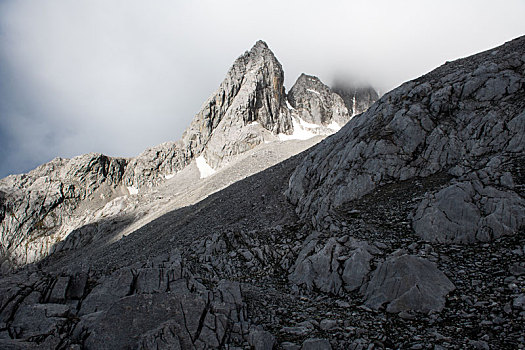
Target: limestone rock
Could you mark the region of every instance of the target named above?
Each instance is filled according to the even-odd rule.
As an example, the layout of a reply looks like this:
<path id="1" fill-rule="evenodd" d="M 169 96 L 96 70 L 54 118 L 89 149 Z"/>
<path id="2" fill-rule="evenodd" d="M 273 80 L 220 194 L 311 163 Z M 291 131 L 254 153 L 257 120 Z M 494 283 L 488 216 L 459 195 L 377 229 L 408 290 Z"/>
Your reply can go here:
<path id="1" fill-rule="evenodd" d="M 445 243 L 471 243 L 477 241 L 488 241 L 501 236 L 514 233 L 525 224 L 525 200 L 513 191 L 502 191 L 490 186 L 484 187 L 479 181 L 475 187 L 469 182 L 461 182 L 447 187 L 433 194 L 428 194 L 424 200 L 420 203 L 415 213 L 413 226 L 416 233 L 426 240 Z"/>
<path id="2" fill-rule="evenodd" d="M 58 304 L 32 304 L 20 308 L 17 312 L 11 326 L 15 331 L 18 338 L 26 339 L 38 336 L 47 335 L 57 331 L 66 322 L 66 318 L 69 312 L 69 306 Z"/>
<path id="3" fill-rule="evenodd" d="M 288 99 L 291 106 L 295 109 L 295 113 L 303 120 L 309 123 L 326 126 L 335 122 L 338 127 L 343 126 L 351 118 L 342 98 L 337 94 L 331 91 L 329 87 L 323 84 L 317 77 L 301 74 L 291 89 L 288 95 Z"/>
<path id="4" fill-rule="evenodd" d="M 289 276 L 289 280 L 294 284 L 306 287 L 309 290 L 318 290 L 335 295 L 343 294 L 343 288 L 348 291 L 353 291 L 359 289 L 365 281 L 370 269 L 370 262 L 373 254 L 377 251 L 366 243 L 353 240 L 348 241 L 343 245 L 337 242 L 336 238 L 330 238 L 316 253 L 315 250 L 318 241 L 314 239 L 309 239 L 303 244 L 303 248 L 299 254 L 292 272 Z"/>
<path id="5" fill-rule="evenodd" d="M 352 252 L 350 257 L 345 261 L 344 265 L 344 269 L 342 273 L 342 280 L 343 280 L 345 289 L 349 291 L 353 291 L 359 289 L 364 282 L 366 277 L 370 271 L 370 260 L 372 259 L 372 255 L 365 249 L 362 248 L 358 248 Z"/>
<path id="6" fill-rule="evenodd" d="M 292 125 L 286 104 L 286 97 L 284 89 L 284 75 L 282 67 L 265 42 L 259 40 L 250 50 L 236 60 L 218 89 L 204 104 L 178 142 L 170 142 L 148 149 L 136 158 L 132 159 L 124 175 L 126 185 L 135 187 L 154 186 L 163 181 L 164 176 L 179 171 L 195 158 L 205 151 L 205 158 L 212 168 L 216 168 L 230 157 L 248 150 L 279 133 L 291 133 Z"/>
<path id="7" fill-rule="evenodd" d="M 88 154 L 70 159 L 57 158 L 52 161 L 37 168 L 27 174 L 17 175 L 12 175 L 0 180 L 0 189 L 3 193 L 3 217 L 0 221 L 0 258 L 7 259 L 12 265 L 21 265 L 36 261 L 47 254 L 55 244 L 67 234 L 62 229 L 74 220 L 73 213 L 85 202 L 91 201 L 93 205 L 99 205 L 107 201 L 101 197 L 108 198 L 120 194 L 120 183 L 122 179 L 127 161 L 123 159 L 106 157 L 100 154 Z"/>
<path id="8" fill-rule="evenodd" d="M 450 291 L 454 290 L 454 286 L 444 274 L 432 263 L 422 258 L 411 255 L 392 256 L 378 266 L 364 292 L 366 305 L 374 309 L 378 309 L 386 304 L 386 311 L 393 313 L 405 311 L 413 311 L 427 313 L 431 311 L 441 311 L 445 304 L 445 297 Z"/>
<path id="9" fill-rule="evenodd" d="M 525 88 L 525 64 L 521 58 L 525 39 L 519 38 L 491 52 L 486 52 L 443 65 L 425 76 L 404 84 L 384 96 L 365 112 L 353 118 L 336 134 L 314 147 L 290 178 L 287 196 L 297 207 L 297 213 L 318 227 L 324 227 L 326 218 L 332 210 L 370 194 L 388 184 L 447 173 L 458 182 L 472 182 L 471 174 L 478 171 L 487 194 L 483 196 L 490 203 L 482 216 L 490 217 L 488 224 L 469 223 L 476 226 L 489 226 L 489 231 L 495 229 L 494 238 L 503 232 L 510 233 L 518 226 L 515 215 L 490 215 L 508 203 L 518 210 L 523 202 L 514 193 L 512 176 L 519 176 L 518 172 L 507 174 L 505 168 L 519 168 L 523 158 L 523 129 L 525 114 L 524 96 Z M 505 194 L 490 189 L 500 185 L 507 187 Z M 483 232 L 473 236 L 488 240 L 492 234 Z M 432 212 L 428 209 L 425 213 L 427 222 L 431 222 Z M 468 220 L 476 219 L 468 205 L 463 208 L 470 211 Z"/>
<path id="10" fill-rule="evenodd" d="M 249 342 L 252 347 L 256 350 L 273 350 L 275 343 L 275 337 L 270 333 L 266 331 L 262 330 L 255 330 L 249 333 Z"/>
<path id="11" fill-rule="evenodd" d="M 331 350 L 332 348 L 329 341 L 325 339 L 312 338 L 304 341 L 302 345 L 301 350 Z"/>

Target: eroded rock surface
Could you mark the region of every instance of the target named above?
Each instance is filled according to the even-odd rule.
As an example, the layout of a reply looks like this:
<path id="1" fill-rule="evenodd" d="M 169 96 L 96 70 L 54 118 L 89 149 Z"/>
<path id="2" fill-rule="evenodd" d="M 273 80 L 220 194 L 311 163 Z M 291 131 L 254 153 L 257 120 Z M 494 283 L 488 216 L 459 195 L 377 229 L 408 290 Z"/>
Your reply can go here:
<path id="1" fill-rule="evenodd" d="M 523 223 L 523 188 L 514 184 L 524 161 L 523 153 L 524 137 L 523 130 L 525 114 L 524 38 L 519 38 L 499 48 L 447 64 L 418 79 L 404 84 L 384 96 L 366 112 L 354 118 L 339 132 L 315 147 L 291 177 L 288 195 L 291 201 L 297 204 L 297 211 L 302 218 L 311 218 L 316 225 L 326 225 L 325 218 L 332 210 L 375 191 L 387 184 L 425 177 L 444 172 L 452 176 L 450 187 L 427 196 L 416 214 L 415 230 L 422 237 L 432 240 L 454 242 L 486 241 L 503 234 L 513 234 Z M 453 204 L 445 203 L 444 197 L 448 194 L 453 195 Z M 464 232 L 458 232 L 460 225 L 467 222 Z M 445 218 L 454 211 L 454 217 Z M 501 211 L 509 205 L 509 210 Z"/>
<path id="2" fill-rule="evenodd" d="M 346 107 L 342 98 L 337 94 L 331 91 L 329 87 L 325 85 L 316 77 L 302 74 L 297 80 L 291 89 L 288 96 L 291 106 L 295 108 L 296 112 L 300 118 L 309 123 L 327 126 L 334 122 L 339 127 L 347 123 L 351 115 Z"/>
<path id="3" fill-rule="evenodd" d="M 419 257 L 411 255 L 402 255 L 389 258 L 378 266 L 366 288 L 365 295 L 367 305 L 375 310 L 386 304 L 387 312 L 394 313 L 410 311 L 420 312 L 441 311 L 445 304 L 445 296 L 455 288 L 451 281 L 432 263 Z"/>

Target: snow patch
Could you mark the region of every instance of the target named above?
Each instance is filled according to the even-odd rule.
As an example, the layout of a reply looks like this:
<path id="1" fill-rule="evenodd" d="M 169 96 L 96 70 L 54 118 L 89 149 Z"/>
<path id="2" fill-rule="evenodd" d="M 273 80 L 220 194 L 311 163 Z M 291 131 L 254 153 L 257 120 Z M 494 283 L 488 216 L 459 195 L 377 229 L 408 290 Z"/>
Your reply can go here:
<path id="1" fill-rule="evenodd" d="M 308 91 L 315 93 L 319 95 L 321 95 L 320 92 L 319 92 L 315 90 L 309 89 L 305 89 Z"/>
<path id="2" fill-rule="evenodd" d="M 293 110 L 294 110 L 296 109 L 292 106 L 291 105 L 288 100 L 286 100 L 286 104 L 288 108 L 288 109 Z"/>
<path id="3" fill-rule="evenodd" d="M 167 179 L 170 179 L 174 177 L 175 175 L 175 173 L 171 173 L 173 174 L 168 174 L 164 176 L 166 180 Z"/>
<path id="4" fill-rule="evenodd" d="M 317 128 L 321 127 L 321 125 L 316 124 L 307 122 L 304 120 L 298 117 L 300 125 L 304 128 L 316 129 Z"/>
<path id="5" fill-rule="evenodd" d="M 302 122 L 307 123 L 298 118 L 292 118 L 293 128 L 293 134 L 289 135 L 285 134 L 278 134 L 278 136 L 281 141 L 294 140 L 306 140 L 316 136 L 318 136 L 305 128 L 305 127 L 301 126 Z M 299 119 L 299 121 L 296 120 Z"/>
<path id="6" fill-rule="evenodd" d="M 200 155 L 200 156 L 196 158 L 196 164 L 199 170 L 200 174 L 200 178 L 205 178 L 212 175 L 216 172 L 207 162 L 203 155 Z"/>
<path id="7" fill-rule="evenodd" d="M 337 132 L 338 131 L 342 128 L 341 127 L 337 122 L 333 121 L 328 125 L 327 124 L 327 128 L 328 128 Z"/>
<path id="8" fill-rule="evenodd" d="M 127 186 L 127 189 L 130 195 L 137 195 L 138 193 L 138 189 L 135 187 L 131 186 Z"/>

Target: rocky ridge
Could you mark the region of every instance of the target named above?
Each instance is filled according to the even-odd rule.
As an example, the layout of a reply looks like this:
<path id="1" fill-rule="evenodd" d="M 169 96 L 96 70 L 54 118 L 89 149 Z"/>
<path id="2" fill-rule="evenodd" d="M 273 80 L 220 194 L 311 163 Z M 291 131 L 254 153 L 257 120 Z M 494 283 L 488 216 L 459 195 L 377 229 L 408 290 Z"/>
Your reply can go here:
<path id="1" fill-rule="evenodd" d="M 366 112 L 352 120 L 338 133 L 315 148 L 291 177 L 288 196 L 298 207 L 298 212 L 303 218 L 311 217 L 316 225 L 326 224 L 325 218 L 330 211 L 376 191 L 385 185 L 402 181 L 412 181 L 445 172 L 451 177 L 448 183 L 434 192 L 428 192 L 413 215 L 413 228 L 419 236 L 430 241 L 462 243 L 489 241 L 502 235 L 513 234 L 525 223 L 523 213 L 525 207 L 520 169 L 523 165 L 525 113 L 525 89 L 523 39 L 517 39 L 503 47 L 444 65 L 427 75 L 403 85 L 384 96 Z"/>
<path id="2" fill-rule="evenodd" d="M 267 142 L 295 139 L 306 139 L 335 132 L 338 127 L 304 122 L 298 112 L 290 106 L 284 87 L 284 74 L 280 64 L 266 44 L 260 40 L 247 52 L 236 60 L 218 89 L 205 103 L 179 141 L 165 143 L 148 149 L 135 158 L 128 159 L 108 157 L 100 154 L 89 154 L 69 159 L 58 158 L 26 174 L 10 176 L 0 181 L 0 206 L 1 210 L 0 231 L 0 263 L 4 270 L 39 260 L 47 254 L 70 233 L 89 224 L 95 225 L 101 216 L 106 216 L 109 212 L 123 210 L 124 202 L 129 203 L 124 197 L 159 186 L 197 160 L 197 165 L 207 167 L 209 174 L 234 162 L 240 155 Z M 341 125 L 351 117 L 336 94 L 328 93 L 324 101 L 329 104 L 339 103 L 338 108 L 324 112 L 324 122 L 329 124 L 333 120 Z M 330 90 L 317 79 L 317 86 L 324 91 Z M 309 113 L 305 106 L 301 113 Z M 135 213 L 131 217 L 142 216 Z"/>

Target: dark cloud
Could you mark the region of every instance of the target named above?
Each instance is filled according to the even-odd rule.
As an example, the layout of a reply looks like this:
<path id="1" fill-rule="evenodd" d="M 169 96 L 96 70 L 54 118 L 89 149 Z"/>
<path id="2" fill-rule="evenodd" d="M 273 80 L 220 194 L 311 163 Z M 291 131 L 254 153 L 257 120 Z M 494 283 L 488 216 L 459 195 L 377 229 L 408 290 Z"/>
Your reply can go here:
<path id="1" fill-rule="evenodd" d="M 302 72 L 319 76 L 326 83 L 349 80 L 371 83 L 384 92 L 407 80 L 414 78 L 449 60 L 468 55 L 500 44 L 524 33 L 525 2 L 517 0 L 506 1 L 504 5 L 489 1 L 349 1 L 329 0 L 321 2 L 295 1 L 177 1 L 159 0 L 152 3 L 135 0 L 119 1 L 13 0 L 0 2 L 0 176 L 29 169 L 56 156 L 68 157 L 87 152 L 102 152 L 110 155 L 133 156 L 149 146 L 178 138 L 209 95 L 217 88 L 234 59 L 248 49 L 260 38 L 266 41 L 283 65 L 288 89 Z"/>

